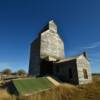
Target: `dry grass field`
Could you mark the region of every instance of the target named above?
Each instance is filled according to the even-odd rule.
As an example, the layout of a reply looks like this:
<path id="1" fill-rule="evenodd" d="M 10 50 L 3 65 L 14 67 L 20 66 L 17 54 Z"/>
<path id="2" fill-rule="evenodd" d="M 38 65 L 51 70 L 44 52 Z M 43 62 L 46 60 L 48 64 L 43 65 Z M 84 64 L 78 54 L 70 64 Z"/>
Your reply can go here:
<path id="1" fill-rule="evenodd" d="M 71 85 L 63 84 L 55 88 L 51 89 L 47 91 L 46 91 L 36 94 L 33 95 L 28 97 L 17 97 L 9 94 L 6 89 L 1 89 L 0 92 L 0 100 L 100 100 L 100 76 L 95 75 L 94 77 L 93 75 L 93 83 L 85 85 L 79 86 L 75 86 Z"/>

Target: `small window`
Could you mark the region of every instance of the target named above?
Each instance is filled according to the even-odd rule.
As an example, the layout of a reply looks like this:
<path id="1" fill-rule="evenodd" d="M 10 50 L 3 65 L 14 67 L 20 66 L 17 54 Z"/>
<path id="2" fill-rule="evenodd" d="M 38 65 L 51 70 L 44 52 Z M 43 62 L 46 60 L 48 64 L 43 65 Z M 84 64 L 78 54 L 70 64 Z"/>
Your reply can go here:
<path id="1" fill-rule="evenodd" d="M 86 69 L 83 69 L 84 79 L 88 79 L 88 74 Z"/>

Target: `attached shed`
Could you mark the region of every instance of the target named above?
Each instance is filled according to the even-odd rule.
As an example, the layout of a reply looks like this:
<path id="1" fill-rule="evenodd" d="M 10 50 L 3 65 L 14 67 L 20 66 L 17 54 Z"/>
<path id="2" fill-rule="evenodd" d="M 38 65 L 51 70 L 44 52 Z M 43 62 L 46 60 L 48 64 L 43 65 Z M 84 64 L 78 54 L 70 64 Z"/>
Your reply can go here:
<path id="1" fill-rule="evenodd" d="M 79 84 L 78 79 L 77 65 L 76 62 L 76 60 L 77 62 L 76 57 L 71 57 L 73 58 L 69 58 L 56 62 L 55 67 L 55 76 L 56 76 L 61 80 L 64 82 L 66 82 L 74 84 Z"/>
<path id="2" fill-rule="evenodd" d="M 87 56 L 86 55 L 85 51 L 83 54 L 73 57 L 64 59 L 57 62 L 56 63 L 55 72 L 56 76 L 57 76 L 63 81 L 68 82 L 74 84 L 84 84 L 92 82 L 92 78 L 91 73 L 90 64 Z"/>

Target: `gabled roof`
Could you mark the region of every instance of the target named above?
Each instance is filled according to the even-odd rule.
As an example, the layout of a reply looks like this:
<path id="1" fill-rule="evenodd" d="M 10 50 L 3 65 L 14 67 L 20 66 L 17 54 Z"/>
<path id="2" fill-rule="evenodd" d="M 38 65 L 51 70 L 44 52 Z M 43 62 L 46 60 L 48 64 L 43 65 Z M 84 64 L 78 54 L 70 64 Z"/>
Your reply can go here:
<path id="1" fill-rule="evenodd" d="M 70 57 L 63 59 L 56 62 L 57 63 L 59 63 L 71 61 L 77 59 L 77 57 Z"/>
<path id="2" fill-rule="evenodd" d="M 40 37 L 42 33 L 48 30 L 49 30 L 49 24 L 51 23 L 52 25 L 52 23 L 56 25 L 57 28 L 57 25 L 55 21 L 54 20 L 50 20 L 42 29 L 39 33 L 39 35 Z M 60 38 L 63 42 L 64 40 L 61 34 L 58 33 L 60 32 L 56 32 L 60 37 Z"/>
<path id="3" fill-rule="evenodd" d="M 45 25 L 39 33 L 40 36 L 41 34 L 42 33 L 47 30 L 49 29 L 49 24 L 52 23 L 56 25 L 55 21 L 54 20 L 50 20 L 48 23 L 48 24 Z"/>
<path id="4" fill-rule="evenodd" d="M 71 61 L 76 59 L 82 55 L 88 60 L 88 58 L 86 52 L 84 52 L 80 54 L 75 56 L 69 57 L 66 58 L 58 61 L 56 63 L 66 62 Z"/>

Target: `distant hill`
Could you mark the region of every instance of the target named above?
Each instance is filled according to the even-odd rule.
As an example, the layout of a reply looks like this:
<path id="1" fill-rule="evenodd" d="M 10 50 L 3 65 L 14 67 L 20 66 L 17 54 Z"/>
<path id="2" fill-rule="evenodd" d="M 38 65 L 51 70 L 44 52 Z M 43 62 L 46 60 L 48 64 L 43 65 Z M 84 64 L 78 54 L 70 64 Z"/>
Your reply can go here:
<path id="1" fill-rule="evenodd" d="M 100 75 L 100 73 L 92 73 L 93 77 L 95 75 Z"/>

